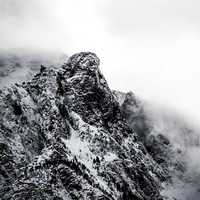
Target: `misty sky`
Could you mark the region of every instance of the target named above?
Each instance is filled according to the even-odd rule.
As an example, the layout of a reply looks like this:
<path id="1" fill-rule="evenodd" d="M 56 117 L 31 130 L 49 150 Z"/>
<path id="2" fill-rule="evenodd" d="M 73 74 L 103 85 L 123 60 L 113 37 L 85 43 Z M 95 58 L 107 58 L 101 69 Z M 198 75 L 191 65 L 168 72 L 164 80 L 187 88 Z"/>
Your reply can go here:
<path id="1" fill-rule="evenodd" d="M 200 80 L 200 59 L 199 55 L 200 49 L 200 1 L 196 0 L 85 0 L 0 0 L 0 43 L 2 49 L 21 48 L 38 48 L 50 51 L 58 51 L 65 52 L 70 55 L 79 51 L 94 51 L 101 59 L 101 68 L 112 88 L 124 91 L 131 90 L 143 98 L 160 104 L 167 105 L 178 110 L 188 116 L 196 118 L 197 122 L 200 118 L 200 96 L 199 92 Z"/>

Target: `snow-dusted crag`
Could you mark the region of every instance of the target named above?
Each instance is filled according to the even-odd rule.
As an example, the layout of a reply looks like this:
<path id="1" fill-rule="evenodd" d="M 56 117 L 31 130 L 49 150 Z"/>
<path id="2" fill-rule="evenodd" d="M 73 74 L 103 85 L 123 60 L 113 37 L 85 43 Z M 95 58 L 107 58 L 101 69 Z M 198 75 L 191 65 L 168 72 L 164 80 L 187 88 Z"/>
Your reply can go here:
<path id="1" fill-rule="evenodd" d="M 72 55 L 68 60 L 60 69 L 48 69 L 42 66 L 39 73 L 35 75 L 31 81 L 21 84 L 16 84 L 8 88 L 3 88 L 0 93 L 0 199 L 19 200 L 31 199 L 36 200 L 70 200 L 74 199 L 97 200 L 157 200 L 162 199 L 160 192 L 161 181 L 165 180 L 166 174 L 160 165 L 155 162 L 141 142 L 139 142 L 137 134 L 130 128 L 122 115 L 119 103 L 116 97 L 109 88 L 105 79 L 99 69 L 99 59 L 95 54 L 88 52 Z"/>

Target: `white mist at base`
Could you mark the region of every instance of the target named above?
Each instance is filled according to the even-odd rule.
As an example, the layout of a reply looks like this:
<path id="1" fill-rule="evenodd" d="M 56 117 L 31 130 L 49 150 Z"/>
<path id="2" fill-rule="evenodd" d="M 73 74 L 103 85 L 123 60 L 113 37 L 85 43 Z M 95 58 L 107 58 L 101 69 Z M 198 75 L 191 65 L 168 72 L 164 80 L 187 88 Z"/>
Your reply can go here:
<path id="1" fill-rule="evenodd" d="M 185 171 L 181 173 L 173 174 L 172 183 L 165 183 L 163 186 L 162 196 L 166 196 L 167 200 L 200 200 L 200 158 L 199 160 L 200 152 L 200 129 L 194 126 L 194 124 L 189 120 L 170 109 L 164 109 L 158 106 L 152 106 L 152 104 L 144 103 L 144 109 L 150 125 L 151 123 L 152 129 L 151 134 L 156 135 L 161 134 L 167 137 L 170 141 L 173 147 L 175 152 L 181 152 L 181 157 L 179 156 L 175 157 L 175 159 L 181 159 L 176 161 L 178 162 L 181 161 L 184 165 Z"/>

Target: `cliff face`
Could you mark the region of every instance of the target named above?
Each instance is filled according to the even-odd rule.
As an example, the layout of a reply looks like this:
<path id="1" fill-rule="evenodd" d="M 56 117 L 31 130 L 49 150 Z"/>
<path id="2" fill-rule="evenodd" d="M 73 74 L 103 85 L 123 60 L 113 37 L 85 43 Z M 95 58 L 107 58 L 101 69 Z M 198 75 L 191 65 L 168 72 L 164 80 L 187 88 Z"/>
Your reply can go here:
<path id="1" fill-rule="evenodd" d="M 36 74 L 30 82 L 24 83 L 22 85 L 16 84 L 8 88 L 3 88 L 0 93 L 0 199 L 19 200 L 25 199 L 58 200 L 85 199 L 89 200 L 102 199 L 112 200 L 155 200 L 162 199 L 159 192 L 161 181 L 165 180 L 166 176 L 165 170 L 153 160 L 142 143 L 138 140 L 138 136 L 128 125 L 121 113 L 119 102 L 114 94 L 109 88 L 105 79 L 99 69 L 99 60 L 95 54 L 87 52 L 72 55 L 62 67 L 58 70 L 41 67 L 40 73 Z"/>

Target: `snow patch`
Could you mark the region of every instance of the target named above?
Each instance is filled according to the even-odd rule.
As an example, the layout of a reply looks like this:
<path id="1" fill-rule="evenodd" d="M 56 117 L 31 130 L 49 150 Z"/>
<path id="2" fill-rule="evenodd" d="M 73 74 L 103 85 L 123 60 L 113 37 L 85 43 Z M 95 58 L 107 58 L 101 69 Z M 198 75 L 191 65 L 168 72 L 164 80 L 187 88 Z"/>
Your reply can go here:
<path id="1" fill-rule="evenodd" d="M 40 163 L 46 162 L 44 161 L 50 159 L 51 154 L 52 156 L 53 151 L 50 149 L 46 149 L 46 151 L 42 154 L 37 157 L 37 164 L 42 164 Z"/>
<path id="2" fill-rule="evenodd" d="M 86 166 L 86 167 L 90 172 L 98 181 L 101 187 L 108 191 L 109 189 L 106 183 L 107 182 L 104 182 L 102 178 L 98 176 L 98 173 L 96 168 L 94 168 L 94 165 L 93 160 L 96 159 L 96 155 L 90 151 L 90 143 L 86 140 L 83 141 L 80 136 L 79 133 L 85 132 L 90 133 L 91 136 L 95 136 L 94 135 L 99 133 L 98 128 L 90 125 L 84 122 L 79 115 L 74 112 L 72 112 L 72 115 L 73 117 L 76 121 L 78 128 L 78 130 L 73 130 L 75 129 L 71 128 L 71 137 L 68 139 L 66 139 L 62 138 L 62 140 L 65 144 L 67 148 L 71 151 L 72 155 L 76 157 L 79 161 L 80 162 Z M 114 158 L 114 155 L 109 155 L 111 156 L 107 156 L 107 159 L 110 160 Z"/>
<path id="3" fill-rule="evenodd" d="M 117 155 L 111 152 L 107 153 L 104 157 L 105 161 L 107 162 L 111 162 L 118 158 Z"/>
<path id="4" fill-rule="evenodd" d="M 89 145 L 86 141 L 82 141 L 80 137 L 79 136 L 76 131 L 72 131 L 71 136 L 71 138 L 67 140 L 63 138 L 62 139 L 66 146 L 67 147 L 68 147 L 72 154 L 81 160 L 81 161 L 89 170 L 93 170 L 92 163 L 93 160 L 96 156 L 93 154 L 91 152 L 88 146 Z"/>

